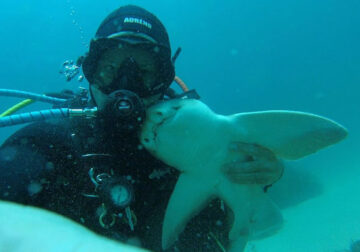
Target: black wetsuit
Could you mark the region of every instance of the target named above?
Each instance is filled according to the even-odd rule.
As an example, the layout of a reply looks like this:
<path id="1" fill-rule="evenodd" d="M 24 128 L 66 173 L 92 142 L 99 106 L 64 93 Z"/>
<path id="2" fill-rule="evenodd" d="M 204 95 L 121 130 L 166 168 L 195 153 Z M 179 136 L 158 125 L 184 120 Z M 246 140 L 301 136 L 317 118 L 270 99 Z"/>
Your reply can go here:
<path id="1" fill-rule="evenodd" d="M 98 233 L 111 238 L 124 241 L 132 237 L 139 238 L 143 247 L 156 251 L 161 251 L 161 231 L 165 210 L 169 199 L 178 177 L 178 171 L 168 166 L 151 156 L 140 144 L 136 132 L 130 133 L 119 133 L 114 135 L 110 125 L 102 124 L 96 119 L 72 119 L 74 120 L 52 121 L 32 124 L 20 130 L 7 139 L 0 149 L 0 199 L 48 209 L 66 216 Z M 221 246 L 226 246 L 229 226 L 226 220 L 226 211 L 219 200 L 213 200 L 209 206 L 190 222 L 170 251 L 222 251 Z M 134 190 L 134 199 L 130 206 L 133 217 L 134 230 L 132 230 L 123 210 L 114 209 L 107 203 L 108 198 L 101 194 L 94 181 L 99 174 L 106 174 L 115 179 L 120 178 L 127 180 Z M 123 213 L 123 216 L 112 217 L 113 214 Z"/>

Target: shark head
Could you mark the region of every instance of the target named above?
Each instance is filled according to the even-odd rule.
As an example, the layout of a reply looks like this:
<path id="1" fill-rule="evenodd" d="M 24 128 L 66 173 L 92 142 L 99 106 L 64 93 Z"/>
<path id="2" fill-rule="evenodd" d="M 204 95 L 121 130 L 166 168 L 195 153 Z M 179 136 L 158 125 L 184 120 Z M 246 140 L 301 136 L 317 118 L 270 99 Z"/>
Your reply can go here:
<path id="1" fill-rule="evenodd" d="M 218 124 L 222 124 L 222 128 L 226 128 L 227 121 L 214 113 L 206 106 L 202 103 L 195 100 L 189 100 L 177 99 L 158 104 L 150 108 L 147 112 L 147 118 L 141 133 L 140 138 L 142 145 L 154 155 L 169 165 L 177 168 L 183 171 L 195 165 L 195 163 L 199 165 L 205 160 L 213 158 L 213 153 L 219 148 L 215 143 L 219 143 L 220 139 L 214 141 L 213 136 L 216 135 L 216 128 L 213 127 L 214 121 Z M 178 156 L 183 156 L 180 160 Z"/>

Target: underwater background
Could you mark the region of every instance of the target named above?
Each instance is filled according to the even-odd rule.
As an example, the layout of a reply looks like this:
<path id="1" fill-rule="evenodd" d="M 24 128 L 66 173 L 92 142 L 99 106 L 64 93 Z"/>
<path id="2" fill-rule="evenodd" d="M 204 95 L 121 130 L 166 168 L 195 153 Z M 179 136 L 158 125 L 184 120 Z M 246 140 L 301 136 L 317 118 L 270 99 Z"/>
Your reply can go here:
<path id="1" fill-rule="evenodd" d="M 173 52 L 180 46 L 182 51 L 176 63 L 176 72 L 190 87 L 196 89 L 205 103 L 218 113 L 227 114 L 242 112 L 277 109 L 305 111 L 331 118 L 347 128 L 350 134 L 345 141 L 299 161 L 286 163 L 285 174 L 281 181 L 270 190 L 269 195 L 284 209 L 285 227 L 281 232 L 263 241 L 255 241 L 248 246 L 248 251 L 307 251 L 341 251 L 348 248 L 352 242 L 360 239 L 360 36 L 360 2 L 356 0 L 339 1 L 289 0 L 226 0 L 189 1 L 159 0 L 128 1 L 50 0 L 19 0 L 15 1 L 3 1 L 0 11 L 0 71 L 1 79 L 0 88 L 18 89 L 40 93 L 59 91 L 63 89 L 77 90 L 79 86 L 88 87 L 87 82 L 67 81 L 59 72 L 63 62 L 70 59 L 75 60 L 86 52 L 88 43 L 105 16 L 117 7 L 127 4 L 137 4 L 154 13 L 165 25 L 169 34 Z M 1 113 L 20 99 L 1 97 Z M 17 126 L 0 129 L 0 143 L 16 130 Z M 29 111 L 48 108 L 46 104 L 36 103 L 23 111 Z"/>

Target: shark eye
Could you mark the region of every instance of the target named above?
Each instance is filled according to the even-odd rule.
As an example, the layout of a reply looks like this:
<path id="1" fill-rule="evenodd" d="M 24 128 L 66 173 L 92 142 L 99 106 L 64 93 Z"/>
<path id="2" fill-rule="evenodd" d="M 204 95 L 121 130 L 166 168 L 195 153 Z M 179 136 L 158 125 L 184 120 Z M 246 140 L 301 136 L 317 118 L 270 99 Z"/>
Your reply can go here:
<path id="1" fill-rule="evenodd" d="M 172 109 L 177 111 L 178 110 L 182 107 L 180 106 L 173 106 Z"/>
<path id="2" fill-rule="evenodd" d="M 246 162 L 250 162 L 255 161 L 255 158 L 254 157 L 250 155 L 246 155 L 245 158 L 244 162 L 245 161 Z"/>

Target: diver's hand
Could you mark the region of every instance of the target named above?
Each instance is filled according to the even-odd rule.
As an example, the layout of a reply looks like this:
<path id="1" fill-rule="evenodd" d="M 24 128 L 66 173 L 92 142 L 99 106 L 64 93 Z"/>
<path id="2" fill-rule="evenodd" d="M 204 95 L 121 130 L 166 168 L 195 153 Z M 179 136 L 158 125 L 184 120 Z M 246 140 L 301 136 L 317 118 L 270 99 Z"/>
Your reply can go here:
<path id="1" fill-rule="evenodd" d="M 277 159 L 275 155 L 269 150 L 265 148 L 258 145 L 238 142 L 234 142 L 230 144 L 229 149 L 231 156 L 235 156 L 235 158 L 238 153 L 239 159 L 235 159 L 230 162 L 223 165 L 223 169 L 225 173 L 232 182 L 239 184 L 251 184 L 270 185 L 276 182 L 282 176 L 284 167 L 281 161 Z"/>

